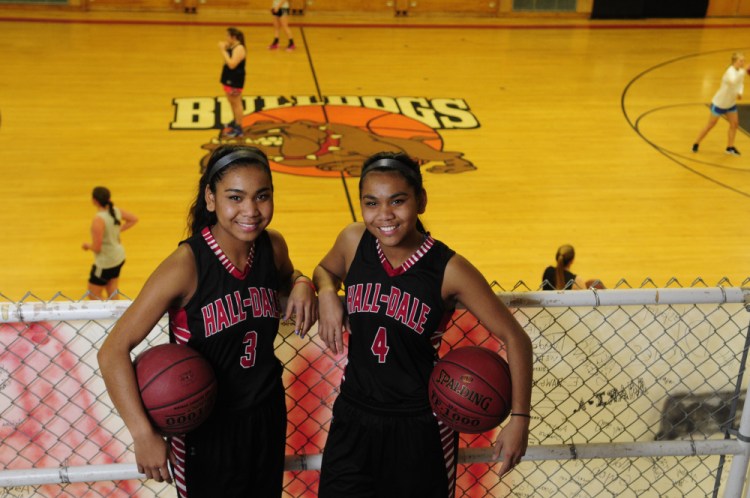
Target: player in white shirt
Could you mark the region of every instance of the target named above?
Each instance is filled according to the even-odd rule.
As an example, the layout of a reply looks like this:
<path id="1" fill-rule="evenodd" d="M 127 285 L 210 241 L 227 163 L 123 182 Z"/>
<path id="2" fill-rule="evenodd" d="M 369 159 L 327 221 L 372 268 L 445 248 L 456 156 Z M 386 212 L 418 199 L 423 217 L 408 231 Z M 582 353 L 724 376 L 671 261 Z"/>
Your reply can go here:
<path id="1" fill-rule="evenodd" d="M 698 152 L 700 142 L 716 124 L 719 118 L 723 116 L 729 121 L 729 126 L 726 153 L 732 155 L 739 156 L 740 152 L 734 147 L 735 136 L 739 125 L 736 101 L 742 98 L 744 83 L 744 78 L 746 74 L 744 53 L 736 52 L 732 54 L 732 62 L 725 72 L 722 78 L 721 86 L 712 99 L 709 121 L 699 134 L 692 147 L 692 152 Z"/>

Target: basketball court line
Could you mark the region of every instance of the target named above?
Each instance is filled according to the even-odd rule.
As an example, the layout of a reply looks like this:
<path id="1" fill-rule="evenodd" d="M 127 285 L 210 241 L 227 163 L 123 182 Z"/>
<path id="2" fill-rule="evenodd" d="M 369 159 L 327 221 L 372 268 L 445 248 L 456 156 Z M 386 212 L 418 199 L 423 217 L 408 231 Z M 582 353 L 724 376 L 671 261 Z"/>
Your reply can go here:
<path id="1" fill-rule="evenodd" d="M 729 166 L 704 160 L 697 159 L 692 151 L 689 155 L 677 151 L 654 145 L 659 151 L 678 157 L 683 160 L 704 165 L 708 167 L 743 173 L 750 173 L 750 169 L 746 167 L 741 167 Z M 709 111 L 710 105 L 702 103 L 686 103 L 684 104 L 667 105 L 654 108 L 639 115 L 635 121 L 634 129 L 638 132 L 640 131 L 640 124 L 642 120 L 651 115 L 668 109 L 699 106 Z M 750 112 L 749 105 L 738 105 L 740 122 L 745 121 L 746 125 L 750 125 L 750 119 L 746 116 Z M 750 137 L 746 127 L 741 124 L 738 132 Z M 726 117 L 722 117 L 722 123 L 726 121 Z"/>
<path id="2" fill-rule="evenodd" d="M 320 102 L 325 102 L 323 93 L 322 93 L 312 57 L 309 48 L 309 43 L 305 34 L 304 26 L 299 28 L 303 42 L 312 78 L 314 83 L 316 96 Z M 341 171 L 340 176 L 342 183 L 344 192 L 353 222 L 356 222 L 357 220 L 354 208 L 352 201 L 343 171 Z M 322 110 L 326 124 L 330 124 L 326 106 L 322 105 Z"/>
<path id="3" fill-rule="evenodd" d="M 750 192 L 746 192 L 701 172 L 687 164 L 688 159 L 675 152 L 670 151 L 646 137 L 641 128 L 640 124 L 642 119 L 660 110 L 678 107 L 674 105 L 666 105 L 651 109 L 640 114 L 634 119 L 630 116 L 626 103 L 629 91 L 637 81 L 657 70 L 678 62 L 693 59 L 704 56 L 716 54 L 748 51 L 749 47 L 741 47 L 737 48 L 726 48 L 705 52 L 693 53 L 670 59 L 649 67 L 632 78 L 623 89 L 620 101 L 623 115 L 630 126 L 637 135 L 657 151 L 691 173 L 715 184 L 720 187 L 750 199 Z M 718 164 L 697 160 L 696 162 L 719 168 L 741 172 L 750 172 L 750 170 L 724 166 Z M 740 131 L 748 137 L 748 130 L 740 126 Z"/>

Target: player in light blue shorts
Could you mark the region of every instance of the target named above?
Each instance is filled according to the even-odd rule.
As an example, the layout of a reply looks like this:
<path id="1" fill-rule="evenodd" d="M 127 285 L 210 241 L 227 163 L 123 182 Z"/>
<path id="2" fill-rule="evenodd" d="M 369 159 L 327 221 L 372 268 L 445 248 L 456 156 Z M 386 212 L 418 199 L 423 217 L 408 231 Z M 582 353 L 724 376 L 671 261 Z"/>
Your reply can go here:
<path id="1" fill-rule="evenodd" d="M 744 78 L 747 73 L 745 67 L 745 59 L 743 53 L 735 52 L 732 56 L 732 62 L 723 75 L 720 88 L 712 98 L 708 122 L 700 132 L 692 147 L 694 153 L 698 152 L 700 142 L 716 124 L 721 117 L 725 117 L 729 123 L 727 145 L 725 153 L 739 157 L 740 153 L 735 146 L 735 136 L 739 126 L 738 109 L 736 101 L 742 97 L 744 86 Z"/>
<path id="2" fill-rule="evenodd" d="M 714 116 L 719 117 L 728 113 L 737 113 L 738 109 L 736 104 L 731 107 L 727 109 L 721 108 L 715 105 L 716 104 L 711 104 L 710 112 Z"/>

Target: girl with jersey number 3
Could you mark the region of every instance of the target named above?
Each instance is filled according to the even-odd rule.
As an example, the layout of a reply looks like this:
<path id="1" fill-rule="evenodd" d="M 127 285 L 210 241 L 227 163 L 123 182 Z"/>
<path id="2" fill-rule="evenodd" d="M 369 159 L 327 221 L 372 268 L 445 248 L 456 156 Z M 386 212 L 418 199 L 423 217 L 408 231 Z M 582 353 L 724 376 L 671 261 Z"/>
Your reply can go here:
<path id="1" fill-rule="evenodd" d="M 334 354 L 343 352 L 343 331 L 349 330 L 348 355 L 339 395 L 334 405 L 332 423 L 324 449 L 319 490 L 320 498 L 368 497 L 387 498 L 452 498 L 455 494 L 455 477 L 459 435 L 438 422 L 430 407 L 427 386 L 444 330 L 458 302 L 464 304 L 484 326 L 506 344 L 512 377 L 512 416 L 495 440 L 494 458 L 504 457 L 498 474 L 503 475 L 520 462 L 527 448 L 532 374 L 532 349 L 530 339 L 475 267 L 424 230 L 419 217 L 425 210 L 427 198 L 418 164 L 404 154 L 378 153 L 364 162 L 359 183 L 363 222 L 350 224 L 341 231 L 334 245 L 314 271 L 313 279 L 319 290 L 320 319 L 318 328 L 321 338 Z M 343 282 L 346 305 L 337 296 Z"/>
<path id="2" fill-rule="evenodd" d="M 155 269 L 136 299 L 113 328 L 98 353 L 99 364 L 110 396 L 133 438 L 138 470 L 158 482 L 175 480 L 179 497 L 201 498 L 258 496 L 272 498 L 282 494 L 286 428 L 286 411 L 281 364 L 273 351 L 281 314 L 279 295 L 289 295 L 283 319 L 296 318 L 296 332 L 303 336 L 317 319 L 317 303 L 313 283 L 292 266 L 284 237 L 268 228 L 274 212 L 272 177 L 266 156 L 255 147 L 221 146 L 214 151 L 201 178 L 189 222 L 190 236 Z M 187 435 L 170 438 L 169 445 L 151 426 L 141 403 L 130 352 L 143 341 L 165 312 L 169 313 L 170 341 L 188 345 L 202 354 L 213 366 L 219 387 L 216 404 L 208 420 Z M 172 464 L 172 477 L 167 465 Z"/>

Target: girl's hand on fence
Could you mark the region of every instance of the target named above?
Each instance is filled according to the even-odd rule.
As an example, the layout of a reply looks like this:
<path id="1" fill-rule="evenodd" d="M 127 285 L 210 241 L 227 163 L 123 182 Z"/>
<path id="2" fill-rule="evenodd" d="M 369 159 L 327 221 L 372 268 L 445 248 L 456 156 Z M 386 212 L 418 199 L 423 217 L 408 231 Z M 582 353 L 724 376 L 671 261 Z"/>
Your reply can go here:
<path id="1" fill-rule="evenodd" d="M 343 342 L 344 320 L 344 312 L 343 305 L 336 292 L 328 289 L 319 291 L 319 316 L 318 333 L 320 337 L 333 354 L 343 353 L 344 349 Z"/>
<path id="2" fill-rule="evenodd" d="M 304 338 L 306 334 L 318 319 L 318 303 L 315 288 L 309 278 L 305 276 L 301 276 L 293 283 L 287 303 L 287 307 L 282 320 L 287 321 L 293 318 L 295 325 L 294 333 Z"/>

